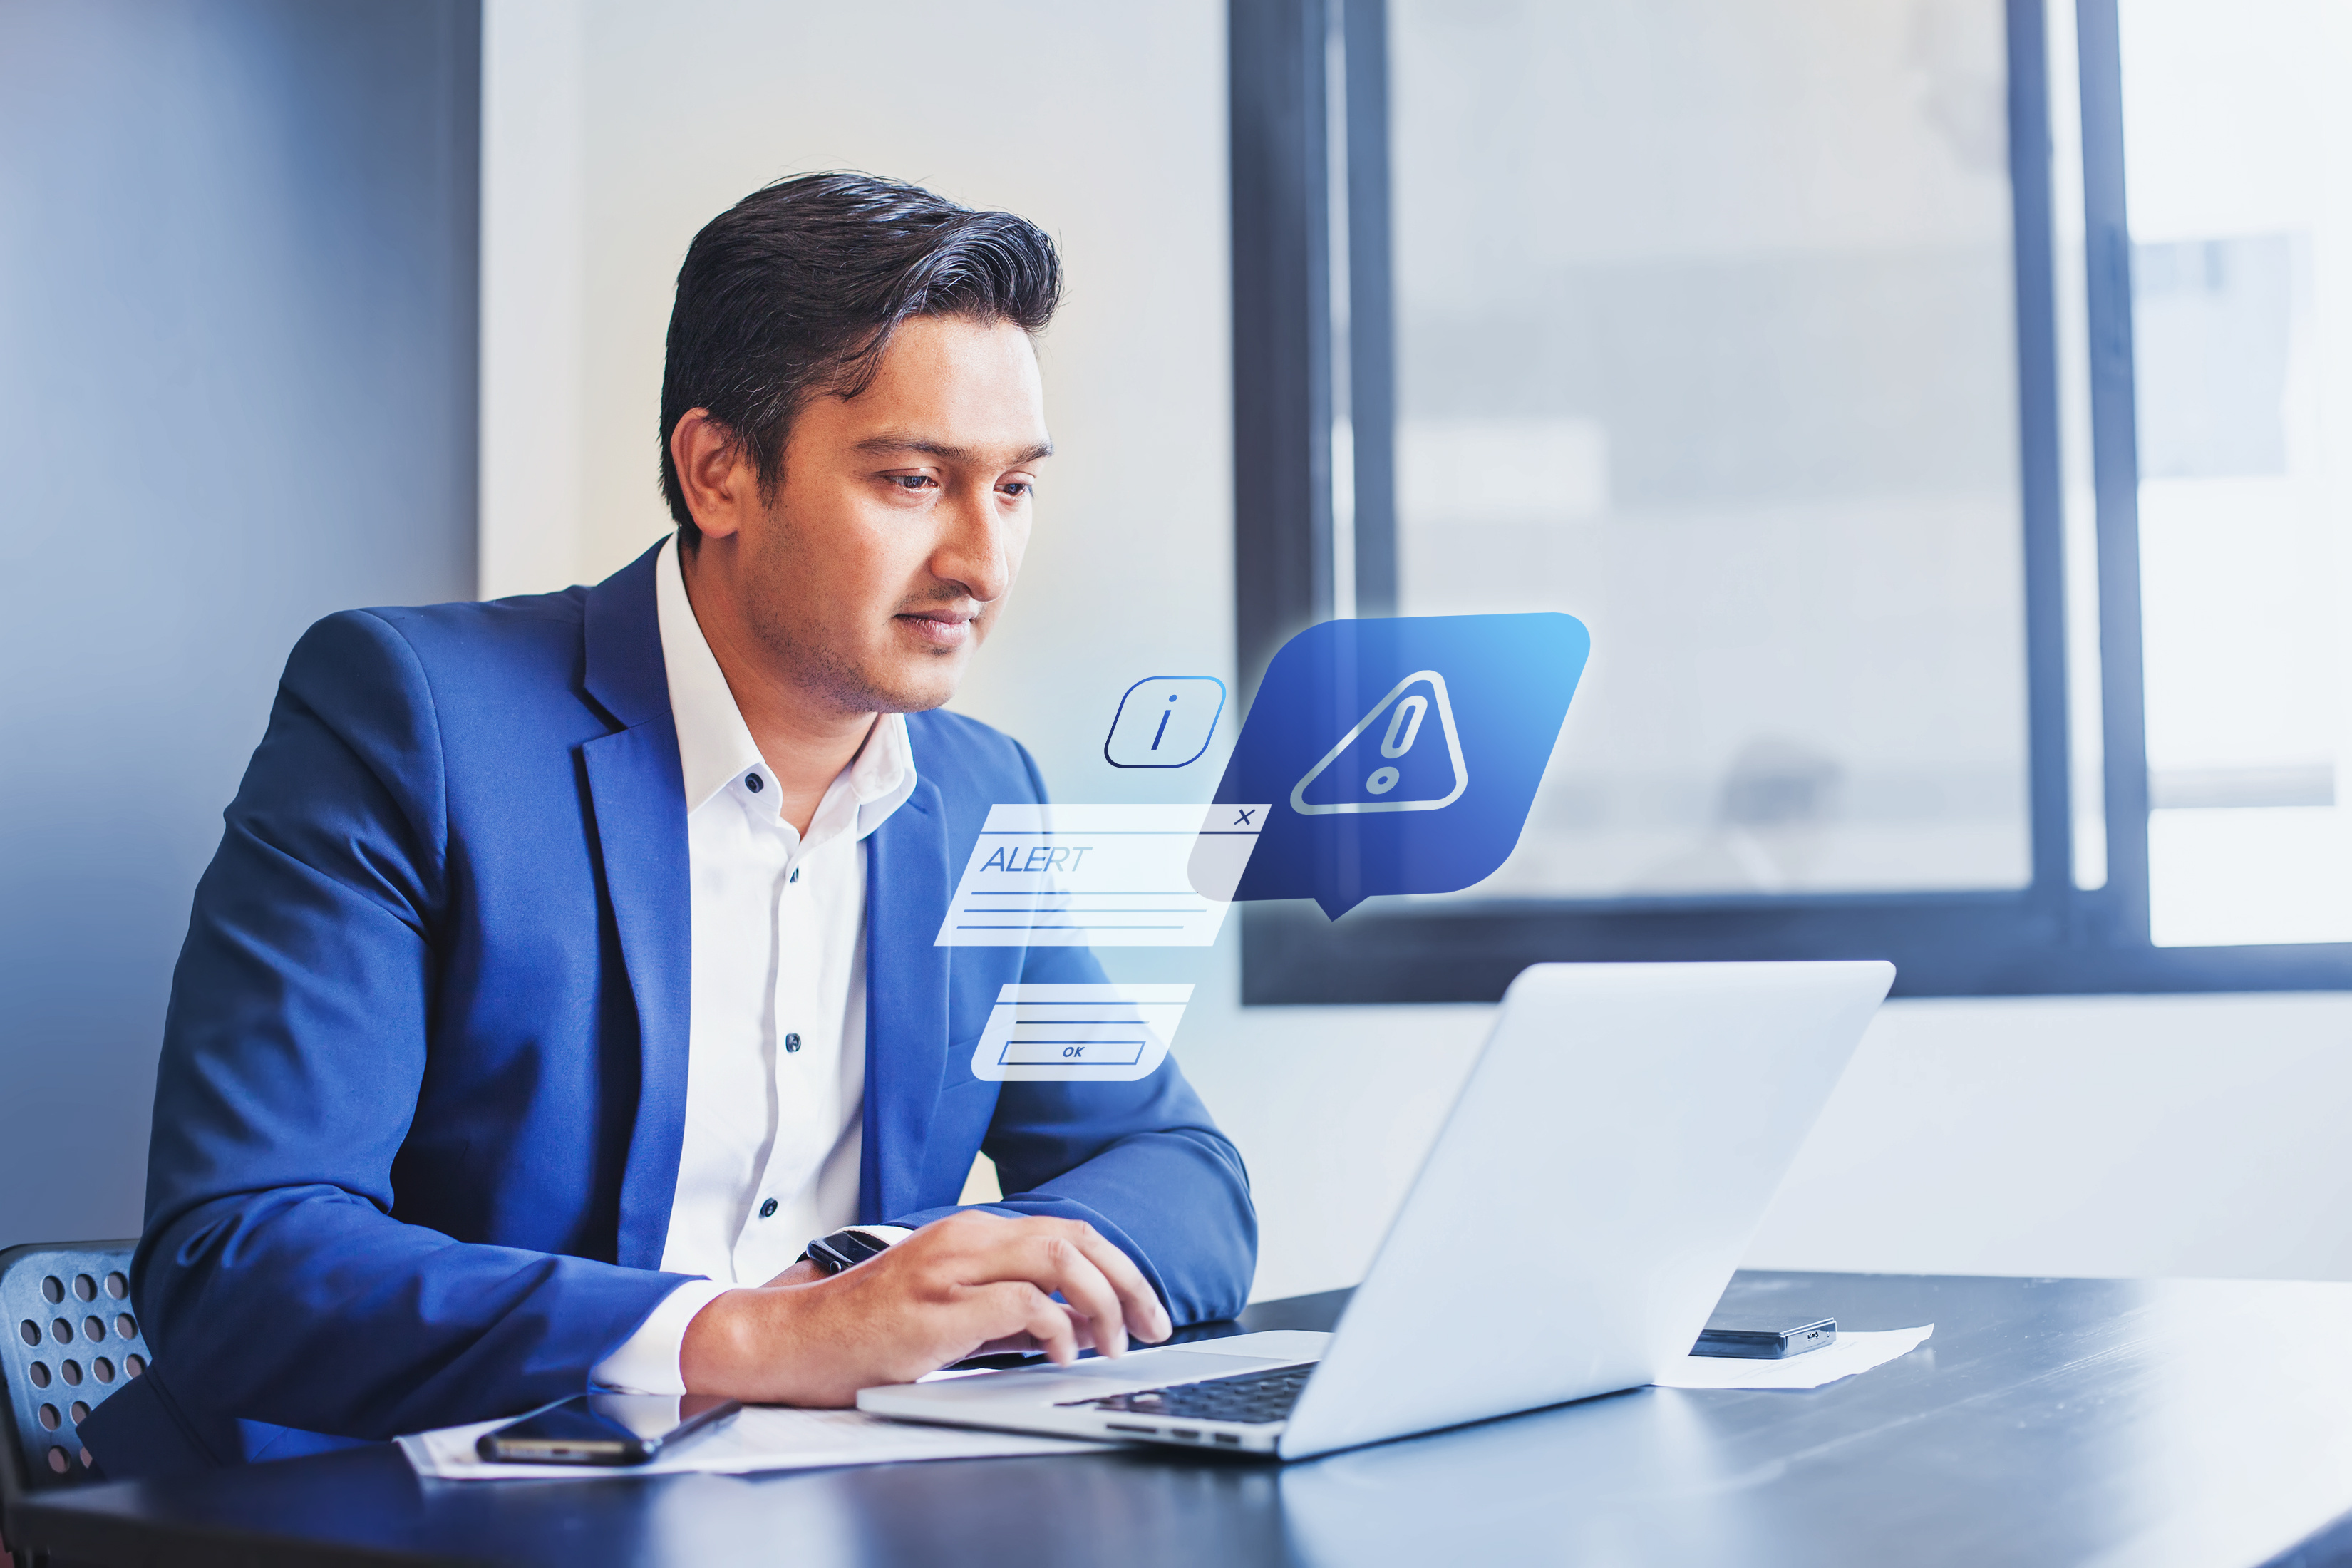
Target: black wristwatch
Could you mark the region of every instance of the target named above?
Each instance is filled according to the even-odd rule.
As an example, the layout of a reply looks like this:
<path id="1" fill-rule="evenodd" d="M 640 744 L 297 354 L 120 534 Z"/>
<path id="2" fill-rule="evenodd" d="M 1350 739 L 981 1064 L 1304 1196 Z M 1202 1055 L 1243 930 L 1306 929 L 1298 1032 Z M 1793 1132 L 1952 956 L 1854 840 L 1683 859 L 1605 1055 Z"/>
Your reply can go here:
<path id="1" fill-rule="evenodd" d="M 888 1226 L 870 1226 L 841 1229 L 809 1243 L 800 1258 L 814 1263 L 828 1275 L 837 1274 L 883 1252 L 912 1232 L 903 1227 Z"/>

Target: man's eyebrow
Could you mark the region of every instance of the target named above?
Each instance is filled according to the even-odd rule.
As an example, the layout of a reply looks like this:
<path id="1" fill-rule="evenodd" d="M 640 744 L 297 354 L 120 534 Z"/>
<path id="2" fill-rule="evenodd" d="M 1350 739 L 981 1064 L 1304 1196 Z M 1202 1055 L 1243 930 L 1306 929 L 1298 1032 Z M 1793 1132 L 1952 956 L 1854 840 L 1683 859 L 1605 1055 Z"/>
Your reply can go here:
<path id="1" fill-rule="evenodd" d="M 912 453 L 931 457 L 949 463 L 968 466 L 985 466 L 986 455 L 963 447 L 902 435 L 884 434 L 857 443 L 854 450 L 877 455 Z M 1041 460 L 1053 455 L 1053 444 L 1048 440 L 1013 455 L 1012 467 Z"/>

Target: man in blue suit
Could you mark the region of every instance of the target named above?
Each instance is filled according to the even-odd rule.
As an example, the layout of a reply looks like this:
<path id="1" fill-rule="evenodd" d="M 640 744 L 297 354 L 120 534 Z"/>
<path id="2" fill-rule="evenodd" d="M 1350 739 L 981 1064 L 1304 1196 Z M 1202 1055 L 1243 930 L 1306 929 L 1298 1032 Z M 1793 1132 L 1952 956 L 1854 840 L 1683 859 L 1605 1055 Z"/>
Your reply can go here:
<path id="1" fill-rule="evenodd" d="M 762 189 L 703 230 L 680 270 L 662 401 L 663 482 L 678 533 L 598 586 L 528 598 L 335 615 L 302 637 L 195 901 L 158 1071 L 146 1226 L 133 1276 L 157 1366 L 93 1420 L 100 1459 L 120 1473 L 156 1468 L 173 1433 L 222 1462 L 512 1414 L 599 1385 L 830 1405 L 992 1345 L 1120 1349 L 1241 1307 L 1255 1262 L 1255 1223 L 1243 1164 L 1171 1062 L 1136 1083 L 992 1083 L 971 1075 L 971 1049 L 1003 984 L 1101 980 L 1085 949 L 934 946 L 956 875 L 992 805 L 1044 799 L 1027 752 L 988 727 L 939 711 L 1006 602 L 1026 545 L 1034 476 L 1050 450 L 1033 345 L 1061 286 L 1052 242 L 1027 222 L 865 176 L 815 175 Z M 1006 1198 L 957 1206 L 979 1151 L 994 1159 Z"/>

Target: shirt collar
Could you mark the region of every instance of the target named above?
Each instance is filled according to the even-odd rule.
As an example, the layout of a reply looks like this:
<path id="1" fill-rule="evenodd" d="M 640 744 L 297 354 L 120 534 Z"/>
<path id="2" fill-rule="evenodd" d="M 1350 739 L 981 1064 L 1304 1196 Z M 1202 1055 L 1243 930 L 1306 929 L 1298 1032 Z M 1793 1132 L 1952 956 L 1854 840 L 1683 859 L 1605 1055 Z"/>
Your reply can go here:
<path id="1" fill-rule="evenodd" d="M 657 619 L 688 816 L 753 768 L 765 765 L 694 613 L 684 584 L 676 534 L 663 546 L 655 569 Z M 917 779 L 908 729 L 902 713 L 883 713 L 863 748 L 834 784 L 817 815 L 823 818 L 844 789 L 856 803 L 856 836 L 861 838 L 874 831 L 913 794 Z"/>
<path id="2" fill-rule="evenodd" d="M 856 836 L 861 839 L 873 832 L 912 795 L 917 781 L 908 733 L 904 714 L 894 712 L 881 714 L 867 742 L 835 787 L 845 783 L 857 803 Z"/>

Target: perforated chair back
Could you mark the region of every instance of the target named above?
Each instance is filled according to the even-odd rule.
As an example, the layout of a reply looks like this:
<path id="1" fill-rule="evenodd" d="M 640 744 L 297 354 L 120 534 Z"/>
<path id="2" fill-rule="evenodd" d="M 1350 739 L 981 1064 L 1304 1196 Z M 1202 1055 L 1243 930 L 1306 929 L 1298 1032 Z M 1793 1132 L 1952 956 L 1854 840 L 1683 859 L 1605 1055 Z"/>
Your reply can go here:
<path id="1" fill-rule="evenodd" d="M 0 1252 L 0 1322 L 6 1330 L 0 1358 L 9 1407 L 9 1440 L 0 1459 L 5 1465 L 11 1503 L 31 1492 L 79 1483 L 91 1476 L 91 1459 L 78 1432 L 90 1410 L 146 1369 L 151 1353 L 131 1308 L 128 1273 L 133 1241 L 22 1246 Z"/>

